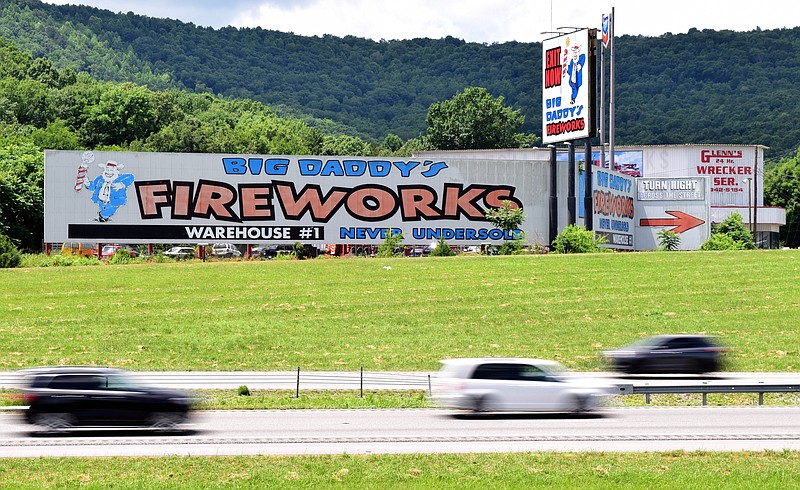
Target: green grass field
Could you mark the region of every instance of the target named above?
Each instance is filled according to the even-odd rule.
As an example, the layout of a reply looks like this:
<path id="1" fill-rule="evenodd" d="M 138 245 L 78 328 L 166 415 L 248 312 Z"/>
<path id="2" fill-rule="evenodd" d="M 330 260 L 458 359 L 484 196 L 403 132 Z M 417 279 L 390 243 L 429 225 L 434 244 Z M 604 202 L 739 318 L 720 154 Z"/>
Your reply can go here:
<path id="1" fill-rule="evenodd" d="M 198 262 L 112 266 L 11 269 L 0 271 L 0 369 L 59 364 L 98 364 L 134 370 L 337 370 L 435 370 L 441 358 L 475 356 L 523 356 L 555 359 L 576 370 L 604 370 L 598 352 L 655 333 L 704 333 L 717 335 L 732 348 L 730 371 L 791 371 L 799 368 L 800 250 L 742 252 L 698 252 L 377 259 L 320 259 L 304 261 Z"/>
<path id="2" fill-rule="evenodd" d="M 300 488 L 395 489 L 540 489 L 679 489 L 683 490 L 776 489 L 796 488 L 800 477 L 800 454 L 796 452 L 676 453 L 529 453 L 489 454 L 293 456 L 209 457 L 74 458 L 0 459 L 0 486 L 17 489 L 68 488 L 120 488 L 129 489 L 172 488 L 200 489 L 215 488 Z"/>

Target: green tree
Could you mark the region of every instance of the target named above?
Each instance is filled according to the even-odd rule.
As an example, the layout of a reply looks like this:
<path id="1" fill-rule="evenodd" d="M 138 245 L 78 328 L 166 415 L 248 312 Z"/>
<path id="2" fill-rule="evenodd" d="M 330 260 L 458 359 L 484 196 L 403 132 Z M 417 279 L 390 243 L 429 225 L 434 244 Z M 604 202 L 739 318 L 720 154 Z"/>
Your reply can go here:
<path id="1" fill-rule="evenodd" d="M 677 233 L 670 230 L 663 229 L 658 232 L 657 236 L 661 250 L 672 251 L 678 250 L 680 243 L 680 235 Z"/>
<path id="2" fill-rule="evenodd" d="M 340 155 L 361 156 L 359 155 L 369 156 L 373 153 L 369 144 L 360 138 L 346 135 L 340 135 L 336 136 L 325 136 L 320 154 L 323 155 Z"/>
<path id="3" fill-rule="evenodd" d="M 377 257 L 392 257 L 401 255 L 400 248 L 405 235 L 401 232 L 395 233 L 391 228 L 387 228 L 386 232 L 386 236 L 383 242 L 378 246 L 377 253 Z"/>
<path id="4" fill-rule="evenodd" d="M 148 88 L 129 83 L 110 85 L 101 95 L 98 104 L 87 108 L 88 116 L 82 128 L 82 133 L 84 140 L 89 142 L 90 146 L 105 145 L 125 145 L 137 139 L 143 140 L 159 128 L 158 114 Z"/>
<path id="5" fill-rule="evenodd" d="M 781 159 L 778 163 L 765 169 L 764 184 L 764 201 L 766 205 L 786 208 L 786 225 L 781 228 L 781 240 L 788 246 L 794 248 L 800 246 L 800 149 L 793 157 Z"/>
<path id="6" fill-rule="evenodd" d="M 0 268 L 13 268 L 18 266 L 21 261 L 21 255 L 19 251 L 10 239 L 4 235 L 0 234 Z"/>
<path id="7" fill-rule="evenodd" d="M 500 207 L 487 209 L 485 216 L 495 227 L 504 230 L 505 234 L 513 233 L 515 238 L 502 244 L 498 249 L 499 255 L 513 255 L 522 253 L 524 249 L 524 235 L 520 234 L 514 233 L 525 220 L 526 216 L 520 208 L 510 201 L 503 200 Z"/>
<path id="8" fill-rule="evenodd" d="M 40 251 L 43 237 L 43 153 L 40 148 L 30 143 L 4 144 L 0 141 L 0 234 L 6 235 L 23 251 Z"/>
<path id="9" fill-rule="evenodd" d="M 63 120 L 56 120 L 42 129 L 36 129 L 31 132 L 31 137 L 34 143 L 39 147 L 45 149 L 72 150 L 76 150 L 81 149 L 81 144 L 79 136 L 72 131 Z"/>
<path id="10" fill-rule="evenodd" d="M 403 144 L 402 139 L 398 135 L 389 133 L 385 138 L 382 144 L 382 146 L 390 152 L 395 152 L 401 148 Z"/>
<path id="11" fill-rule="evenodd" d="M 14 114 L 15 120 L 10 122 L 16 122 L 23 125 L 29 125 L 41 128 L 54 119 L 55 115 L 55 107 L 53 102 L 51 90 L 40 82 L 29 79 L 16 80 L 12 78 L 0 79 L 0 98 L 4 98 L 7 109 Z"/>
<path id="12" fill-rule="evenodd" d="M 427 129 L 426 139 L 432 148 L 442 150 L 514 148 L 532 145 L 536 141 L 536 136 L 516 133 L 525 121 L 521 112 L 505 106 L 503 97 L 493 98 L 485 88 L 477 87 L 469 87 L 458 93 L 450 100 L 432 104 L 429 109 L 426 117 Z"/>
<path id="13" fill-rule="evenodd" d="M 436 246 L 430 251 L 430 256 L 454 256 L 455 253 L 447 242 L 446 242 L 444 237 L 440 237 L 437 241 Z"/>
<path id="14" fill-rule="evenodd" d="M 712 234 L 723 234 L 728 236 L 741 245 L 740 249 L 754 249 L 756 248 L 752 234 L 748 228 L 744 225 L 742 216 L 737 212 L 733 212 L 720 223 L 714 227 Z"/>
<path id="15" fill-rule="evenodd" d="M 507 200 L 503 200 L 500 207 L 487 209 L 485 216 L 494 226 L 507 232 L 513 232 L 523 223 L 526 217 L 521 208 L 512 202 Z"/>

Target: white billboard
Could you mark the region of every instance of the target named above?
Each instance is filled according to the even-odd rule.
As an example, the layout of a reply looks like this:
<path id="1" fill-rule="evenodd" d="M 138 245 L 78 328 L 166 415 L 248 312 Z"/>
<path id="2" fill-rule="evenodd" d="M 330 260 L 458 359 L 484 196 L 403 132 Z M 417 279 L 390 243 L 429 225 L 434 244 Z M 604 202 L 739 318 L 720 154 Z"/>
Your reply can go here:
<path id="1" fill-rule="evenodd" d="M 45 156 L 45 241 L 51 243 L 72 241 L 110 243 L 193 243 L 222 242 L 243 244 L 281 242 L 376 244 L 384 240 L 388 229 L 405 235 L 404 243 L 429 243 L 443 237 L 451 245 L 479 245 L 483 243 L 500 243 L 523 232 L 532 237 L 541 236 L 542 223 L 546 223 L 547 182 L 546 167 L 532 163 L 479 160 L 459 161 L 336 156 L 298 156 L 108 152 L 46 151 Z M 528 217 L 520 229 L 510 233 L 496 228 L 484 218 L 486 209 L 501 206 L 505 200 L 524 210 Z"/>
<path id="2" fill-rule="evenodd" d="M 709 194 L 709 181 L 707 177 L 673 177 L 669 178 L 637 178 L 636 229 L 636 250 L 652 250 L 660 247 L 658 235 L 662 230 L 670 231 L 680 235 L 678 250 L 696 250 L 709 238 L 711 229 L 710 208 L 707 198 Z"/>
<path id="3" fill-rule="evenodd" d="M 543 41 L 543 114 L 542 141 L 546 144 L 575 140 L 594 136 L 594 68 L 595 30 L 584 29 Z"/>
<path id="4" fill-rule="evenodd" d="M 592 177 L 593 187 L 592 191 L 593 221 L 593 229 L 597 235 L 606 238 L 605 247 L 623 250 L 633 250 L 635 245 L 634 221 L 635 215 L 634 197 L 636 189 L 635 179 L 628 175 L 592 166 Z"/>

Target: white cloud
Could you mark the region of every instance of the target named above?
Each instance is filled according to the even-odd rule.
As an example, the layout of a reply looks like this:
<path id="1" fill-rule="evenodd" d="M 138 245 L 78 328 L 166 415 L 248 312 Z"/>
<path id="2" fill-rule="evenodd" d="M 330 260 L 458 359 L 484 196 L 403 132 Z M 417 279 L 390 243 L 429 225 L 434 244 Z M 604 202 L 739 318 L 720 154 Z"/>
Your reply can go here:
<path id="1" fill-rule="evenodd" d="M 406 39 L 424 37 L 437 39 L 450 36 L 472 42 L 538 42 L 545 38 L 542 31 L 551 31 L 563 26 L 600 28 L 600 17 L 615 7 L 615 29 L 617 34 L 657 36 L 667 32 L 686 33 L 690 28 L 744 31 L 800 26 L 800 4 L 774 0 L 672 0 L 668 2 L 653 2 L 641 0 L 575 0 L 565 1 L 543 0 L 232 0 L 225 1 L 214 0 L 48 0 L 48 4 L 80 3 L 117 12 L 132 11 L 137 14 L 174 19 L 217 28 L 232 25 L 238 27 L 259 27 L 307 36 L 329 34 L 341 37 L 351 35 L 378 40 Z"/>

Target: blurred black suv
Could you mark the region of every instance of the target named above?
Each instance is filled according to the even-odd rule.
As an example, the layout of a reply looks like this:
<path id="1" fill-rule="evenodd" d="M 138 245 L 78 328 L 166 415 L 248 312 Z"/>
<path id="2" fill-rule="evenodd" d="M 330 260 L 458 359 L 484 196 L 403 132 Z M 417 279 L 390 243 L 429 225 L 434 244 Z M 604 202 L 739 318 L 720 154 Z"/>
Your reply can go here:
<path id="1" fill-rule="evenodd" d="M 161 431 L 171 431 L 187 420 L 195 400 L 189 393 L 171 390 L 146 387 L 133 380 L 126 372 L 111 368 L 89 367 L 52 367 L 28 369 L 20 372 L 24 379 L 23 398 L 28 405 L 25 415 L 25 420 L 47 432 L 60 432 L 75 428 L 110 427 L 145 427 Z"/>
<path id="2" fill-rule="evenodd" d="M 723 366 L 723 353 L 730 349 L 717 344 L 712 337 L 701 335 L 659 335 L 646 338 L 624 347 L 603 352 L 605 359 L 618 371 L 630 374 L 649 374 L 684 373 L 699 374 L 721 370 Z"/>

